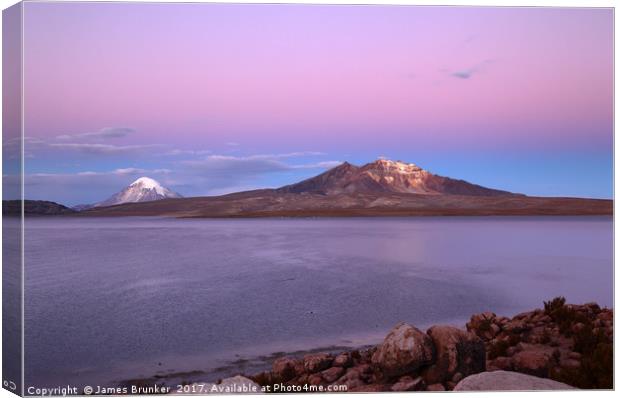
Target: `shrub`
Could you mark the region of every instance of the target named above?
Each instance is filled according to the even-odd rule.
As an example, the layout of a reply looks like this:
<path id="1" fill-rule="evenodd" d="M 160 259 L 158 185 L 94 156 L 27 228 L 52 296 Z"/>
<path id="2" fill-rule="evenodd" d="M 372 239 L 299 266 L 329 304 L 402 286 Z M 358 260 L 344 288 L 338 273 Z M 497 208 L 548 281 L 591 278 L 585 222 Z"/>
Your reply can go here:
<path id="1" fill-rule="evenodd" d="M 613 389 L 613 344 L 601 328 L 594 331 L 593 322 L 589 317 L 573 308 L 565 305 L 565 298 L 557 297 L 552 300 L 544 303 L 545 311 L 559 327 L 561 333 L 573 339 L 573 350 L 582 354 L 580 365 L 577 369 L 551 369 L 550 378 L 583 389 Z M 572 327 L 579 322 L 584 326 L 573 332 Z"/>
<path id="2" fill-rule="evenodd" d="M 557 297 L 552 300 L 544 303 L 544 308 L 545 314 L 551 317 L 553 321 L 557 324 L 561 333 L 568 337 L 572 335 L 572 326 L 577 323 L 582 323 L 586 324 L 590 322 L 590 319 L 585 315 L 573 308 L 565 305 L 565 297 Z"/>
<path id="3" fill-rule="evenodd" d="M 611 343 L 604 343 L 599 345 L 590 353 L 582 357 L 580 368 L 574 369 L 566 369 L 564 368 L 557 370 L 553 368 L 550 374 L 550 378 L 582 389 L 613 389 L 613 347 Z"/>
<path id="4" fill-rule="evenodd" d="M 545 314 L 553 318 L 555 312 L 565 306 L 566 300 L 564 297 L 560 296 L 548 301 L 544 301 L 544 310 Z"/>

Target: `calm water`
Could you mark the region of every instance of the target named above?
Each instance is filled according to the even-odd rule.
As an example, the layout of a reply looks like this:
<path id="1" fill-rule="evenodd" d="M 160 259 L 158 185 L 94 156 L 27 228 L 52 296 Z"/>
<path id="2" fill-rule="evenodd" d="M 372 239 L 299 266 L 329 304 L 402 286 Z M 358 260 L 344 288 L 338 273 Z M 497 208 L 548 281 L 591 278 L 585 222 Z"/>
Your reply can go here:
<path id="1" fill-rule="evenodd" d="M 260 367 L 260 356 L 279 351 L 303 350 L 332 345 L 353 346 L 378 342 L 395 323 L 403 320 L 422 327 L 438 323 L 463 324 L 471 314 L 489 309 L 505 316 L 542 306 L 542 301 L 562 294 L 571 302 L 595 301 L 612 307 L 613 282 L 612 221 L 610 217 L 498 218 L 444 218 L 187 220 L 161 219 L 87 219 L 35 218 L 26 220 L 26 385 L 112 383 L 127 378 L 198 369 L 208 371 L 227 365 Z M 224 367 L 211 374 L 234 371 Z"/>

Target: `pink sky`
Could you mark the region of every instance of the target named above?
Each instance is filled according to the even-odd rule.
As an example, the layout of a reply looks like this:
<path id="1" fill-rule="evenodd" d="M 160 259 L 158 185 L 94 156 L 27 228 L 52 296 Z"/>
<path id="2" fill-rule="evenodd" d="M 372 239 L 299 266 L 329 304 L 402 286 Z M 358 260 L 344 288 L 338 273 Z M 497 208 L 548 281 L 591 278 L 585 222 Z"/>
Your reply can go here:
<path id="1" fill-rule="evenodd" d="M 25 5 L 25 73 L 26 135 L 51 140 L 60 135 L 74 135 L 110 127 L 129 127 L 136 132 L 123 138 L 122 145 L 158 145 L 223 153 L 233 143 L 238 144 L 239 155 L 317 151 L 327 152 L 329 160 L 344 160 L 348 156 L 363 162 L 382 154 L 394 154 L 417 162 L 419 154 L 471 152 L 470 156 L 500 156 L 503 150 L 516 155 L 534 152 L 551 152 L 568 160 L 573 152 L 585 151 L 592 160 L 601 155 L 611 159 L 613 78 L 613 14 L 611 9 L 493 8 L 382 6 L 308 6 L 276 5 L 29 3 Z M 63 172 L 124 167 L 126 163 L 105 159 L 85 161 L 65 166 Z M 31 163 L 39 172 L 46 167 L 44 161 Z M 432 164 L 450 164 L 439 158 Z"/>

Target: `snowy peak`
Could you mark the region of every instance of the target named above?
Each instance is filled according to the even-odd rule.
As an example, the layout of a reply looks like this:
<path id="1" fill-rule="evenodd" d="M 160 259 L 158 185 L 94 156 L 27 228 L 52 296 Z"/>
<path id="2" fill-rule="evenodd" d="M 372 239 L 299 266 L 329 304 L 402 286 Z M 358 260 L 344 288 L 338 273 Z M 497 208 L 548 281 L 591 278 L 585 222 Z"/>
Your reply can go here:
<path id="1" fill-rule="evenodd" d="M 161 187 L 161 184 L 155 180 L 151 178 L 147 177 L 141 177 L 139 178 L 129 185 L 130 187 L 135 186 L 140 186 L 149 189 L 154 188 Z"/>
<path id="2" fill-rule="evenodd" d="M 163 187 L 160 183 L 153 179 L 148 177 L 140 177 L 128 186 L 130 188 L 142 190 L 155 190 L 159 194 L 165 196 L 167 189 Z"/>
<path id="3" fill-rule="evenodd" d="M 148 177 L 140 177 L 125 188 L 102 202 L 95 204 L 94 207 L 110 206 L 125 203 L 131 203 L 152 201 L 173 198 L 181 198 L 182 196 L 161 185 L 160 183 L 153 179 Z"/>

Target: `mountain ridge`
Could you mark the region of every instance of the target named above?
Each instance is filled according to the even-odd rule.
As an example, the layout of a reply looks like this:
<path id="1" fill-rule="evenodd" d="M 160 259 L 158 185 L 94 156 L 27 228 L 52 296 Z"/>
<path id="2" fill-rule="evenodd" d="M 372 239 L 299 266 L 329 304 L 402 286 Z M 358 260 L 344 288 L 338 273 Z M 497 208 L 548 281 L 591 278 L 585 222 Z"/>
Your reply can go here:
<path id="1" fill-rule="evenodd" d="M 346 162 L 318 175 L 296 183 L 277 188 L 276 191 L 284 193 L 299 193 L 310 192 L 328 195 L 343 193 L 358 193 L 387 192 L 438 195 L 504 196 L 520 194 L 485 187 L 465 181 L 437 175 L 431 173 L 412 163 L 383 159 L 379 159 L 361 166 L 356 166 Z"/>
<path id="2" fill-rule="evenodd" d="M 279 188 L 237 192 L 219 196 L 162 199 L 154 201 L 130 203 L 94 208 L 78 214 L 85 216 L 165 216 L 185 218 L 199 217 L 220 218 L 253 217 L 331 217 L 384 216 L 461 216 L 550 215 L 613 215 L 613 200 L 572 198 L 534 197 L 484 187 L 461 180 L 434 175 L 413 164 L 380 159 L 362 166 L 356 166 L 346 162 L 314 177 Z"/>

